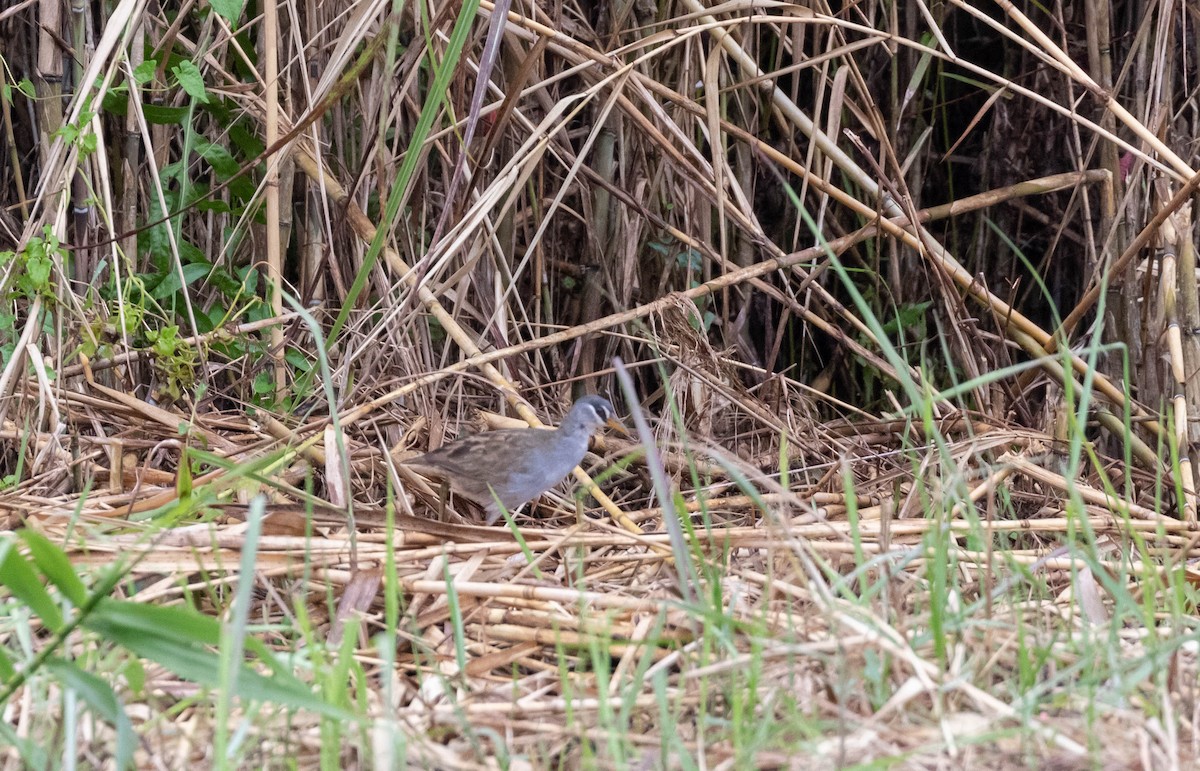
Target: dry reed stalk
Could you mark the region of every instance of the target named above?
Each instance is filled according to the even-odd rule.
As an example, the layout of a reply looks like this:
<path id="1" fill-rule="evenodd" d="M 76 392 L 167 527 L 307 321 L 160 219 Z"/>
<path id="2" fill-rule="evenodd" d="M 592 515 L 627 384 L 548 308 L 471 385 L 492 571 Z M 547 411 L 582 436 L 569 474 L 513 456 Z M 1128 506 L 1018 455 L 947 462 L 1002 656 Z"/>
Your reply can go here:
<path id="1" fill-rule="evenodd" d="M 770 718 L 783 682 L 804 696 L 804 719 L 840 721 L 841 762 L 875 762 L 889 752 L 957 764 L 997 719 L 1030 737 L 1040 760 L 1077 755 L 1089 733 L 1062 716 L 1029 711 L 1038 688 L 1067 690 L 1059 673 L 1076 663 L 1081 630 L 1129 602 L 1164 607 L 1135 586 L 1140 574 L 1159 592 L 1195 551 L 1195 522 L 1165 518 L 1155 476 L 1132 472 L 1090 435 L 1073 437 L 1100 462 L 1075 481 L 1040 466 L 1049 431 L 1035 417 L 1046 378 L 1086 380 L 1090 362 L 1055 358 L 1100 301 L 1109 277 L 1123 274 L 1198 184 L 1150 103 L 1120 115 L 1131 64 L 1113 82 L 1111 8 L 1087 3 L 1089 71 L 1075 65 L 1071 20 L 1056 16 L 1066 44 L 1057 47 L 1011 4 L 1003 6 L 1024 33 L 1005 30 L 968 3 L 951 4 L 962 23 L 1017 44 L 1010 78 L 954 54 L 964 36 L 937 7 L 854 6 L 854 19 L 829 9 L 735 3 L 619 9 L 481 6 L 492 24 L 485 50 L 469 43 L 440 122 L 417 152 L 424 158 L 396 221 L 378 214 L 422 105 L 427 52 L 440 57 L 456 10 L 445 4 L 383 23 L 381 7 L 281 7 L 236 29 L 219 16 L 204 28 L 185 12 L 167 22 L 126 1 L 114 8 L 77 83 L 122 83 L 128 60 L 161 59 L 152 81 L 129 84 L 127 116 L 96 119 L 102 149 L 124 125 L 128 152 L 84 158 L 70 142 L 39 140 L 36 200 L 12 202 L 28 235 L 49 224 L 88 248 L 75 269 L 104 258 L 123 280 L 95 313 L 122 319 L 138 301 L 124 281 L 151 268 L 134 234 L 105 250 L 81 233 L 96 223 L 66 216 L 71 181 L 88 179 L 110 235 L 128 234 L 154 199 L 165 210 L 160 172 L 181 161 L 191 183 L 207 181 L 179 127 L 147 122 L 143 101 L 179 98 L 165 56 L 190 56 L 243 131 L 268 137 L 265 208 L 270 300 L 278 303 L 290 253 L 302 253 L 301 289 L 327 301 L 319 316 L 345 305 L 366 244 L 386 230 L 384 260 L 328 357 L 340 434 L 328 418 L 242 412 L 256 366 L 311 352 L 306 330 L 283 333 L 282 317 L 183 338 L 201 350 L 208 396 L 175 405 L 147 404 L 152 355 L 134 349 L 123 321 L 112 354 L 72 360 L 76 338 L 96 337 L 82 292 L 20 304 L 1 384 L 3 440 L 27 474 L 0 496 L 8 521 L 41 531 L 80 567 L 126 564 L 139 603 L 188 603 L 221 615 L 239 582 L 255 580 L 254 618 L 283 631 L 299 602 L 323 633 L 346 614 L 324 605 L 395 567 L 403 599 L 395 651 L 350 644 L 379 736 L 400 732 L 430 766 L 486 757 L 474 727 L 492 728 L 515 748 L 568 765 L 580 742 L 654 744 L 664 702 L 708 732 L 670 745 L 711 763 L 787 765 L 797 755 L 733 746 L 710 697 L 751 669 L 761 674 L 754 707 Z M 657 436 L 672 438 L 665 468 L 692 537 L 700 610 L 680 603 L 661 520 L 638 462 L 610 480 L 618 526 L 521 521 L 521 535 L 397 514 L 386 533 L 390 454 L 469 415 L 495 389 L 549 415 L 574 377 L 604 385 L 610 352 L 643 365 L 638 382 Z M 954 168 L 980 134 L 1007 151 L 987 122 L 1021 133 L 1021 113 L 1069 120 L 1071 157 L 1025 166 L 964 193 Z M 1058 328 L 993 264 L 1000 233 L 1031 249 L 1040 273 L 1079 256 L 1079 295 L 1061 293 L 1071 312 Z M 253 243 L 224 252 L 236 215 L 188 209 L 172 228 L 216 265 L 257 259 Z M 942 327 L 877 331 L 832 276 L 830 250 L 885 313 L 933 303 L 922 315 Z M 201 280 L 148 324 L 198 319 L 224 298 Z M 1019 697 L 1002 688 L 1026 662 L 1016 629 L 1047 652 L 1046 681 Z M 942 160 L 954 78 L 985 92 Z M 1093 417 L 1149 469 L 1163 469 L 1163 454 L 1101 408 Z M 1140 417 L 1136 432 L 1159 437 L 1157 414 L 1127 400 L 1111 367 L 1094 384 L 1107 401 Z M 207 446 L 225 466 L 196 464 L 190 510 L 177 477 L 185 443 Z M 1135 193 L 1152 170 L 1181 182 L 1152 218 Z M 247 507 L 231 502 L 255 488 L 273 497 L 262 535 L 251 539 Z M 149 694 L 200 701 L 198 688 L 152 666 Z M 829 247 L 818 247 L 779 191 L 786 186 L 812 212 Z M 324 735 L 313 720 L 293 727 L 292 751 L 317 753 Z M 306 173 L 295 201 L 273 179 L 291 154 Z M 653 727 L 645 739 L 619 735 L 604 716 L 624 711 Z M 926 599 L 946 580 L 938 609 L 961 624 L 939 640 Z M 1188 339 L 1169 339 L 1175 382 L 1189 385 Z M 894 385 L 905 377 L 927 391 L 928 422 Z M 1167 22 L 1147 18 L 1132 47 L 1149 52 Z M 266 358 L 227 345 L 271 328 Z M 1162 281 L 1188 287 L 1190 258 L 1183 248 Z M 379 631 L 384 602 L 368 595 L 351 602 Z M 305 202 L 304 243 L 288 248 L 294 202 Z M 182 752 L 209 746 L 201 706 Z M 965 599 L 986 608 L 986 625 L 967 624 L 954 606 Z M 229 129 L 203 114 L 189 130 L 210 141 Z M 1040 367 L 1026 378 L 1008 368 L 1019 345 Z M 1072 83 L 1096 96 L 1101 116 L 1081 115 Z M 1178 116 L 1189 110 L 1170 84 L 1152 92 Z M 917 367 L 914 345 L 945 338 L 944 349 Z M 285 734 L 247 717 L 247 730 L 269 744 Z M 888 663 L 866 698 L 865 660 Z M 157 254 L 181 274 L 182 243 Z M 1154 53 L 1149 69 L 1166 85 L 1168 57 Z M 1146 747 L 1178 746 L 1152 732 L 1137 724 Z M 369 39 L 399 28 L 402 51 Z M 621 697 L 601 699 L 600 663 Z M 1177 317 L 1186 329 L 1193 302 L 1180 291 Z M 1166 708 L 1155 717 L 1182 732 L 1188 723 Z M 1088 167 L 1087 136 L 1101 148 L 1101 169 Z M 988 311 L 977 320 L 961 298 L 969 293 Z M 1181 505 L 1195 512 L 1186 464 Z M 105 492 L 80 500 L 89 473 Z M 236 465 L 261 462 L 263 471 L 247 479 Z M 258 561 L 251 576 L 240 565 L 251 546 Z M 1119 151 L 1140 163 L 1127 181 Z M 1139 368 L 1162 347 L 1147 339 Z M 397 683 L 387 704 L 374 683 Z M 294 652 L 286 630 L 269 641 Z M 329 469 L 330 443 L 346 447 Z M 215 185 L 214 204 L 234 200 Z M 372 51 L 356 71 L 353 52 Z"/>

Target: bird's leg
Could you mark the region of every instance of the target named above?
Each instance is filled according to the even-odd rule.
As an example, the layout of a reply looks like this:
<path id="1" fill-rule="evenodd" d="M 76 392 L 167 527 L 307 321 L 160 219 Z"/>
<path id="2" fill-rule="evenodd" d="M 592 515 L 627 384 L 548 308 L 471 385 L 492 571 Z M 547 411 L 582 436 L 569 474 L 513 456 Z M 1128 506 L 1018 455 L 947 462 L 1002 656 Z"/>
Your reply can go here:
<path id="1" fill-rule="evenodd" d="M 439 493 L 438 516 L 439 521 L 446 524 L 449 520 L 447 508 L 449 489 L 449 483 L 447 479 L 442 479 L 439 486 Z"/>

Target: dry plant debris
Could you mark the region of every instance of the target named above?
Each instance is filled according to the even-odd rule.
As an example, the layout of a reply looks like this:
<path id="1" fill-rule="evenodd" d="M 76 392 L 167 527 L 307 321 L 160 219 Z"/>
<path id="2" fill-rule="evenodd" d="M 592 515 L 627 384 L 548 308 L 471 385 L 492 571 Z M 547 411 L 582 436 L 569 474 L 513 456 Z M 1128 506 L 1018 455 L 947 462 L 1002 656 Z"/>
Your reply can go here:
<path id="1" fill-rule="evenodd" d="M 1200 309 L 1190 201 L 1197 192 L 1194 8 L 1155 8 L 1142 27 L 1132 4 L 1031 5 L 732 2 L 464 4 L 84 4 L 72 25 L 53 16 L 54 2 L 0 9 L 4 79 L 0 230 L 3 253 L 0 539 L 0 759 L 6 766 L 456 768 L 1188 768 L 1200 762 L 1195 559 L 1200 538 L 1191 448 L 1200 440 Z M 637 437 L 598 436 L 576 477 L 502 525 L 487 528 L 397 465 L 468 430 L 556 421 L 579 392 L 604 392 L 626 412 Z"/>

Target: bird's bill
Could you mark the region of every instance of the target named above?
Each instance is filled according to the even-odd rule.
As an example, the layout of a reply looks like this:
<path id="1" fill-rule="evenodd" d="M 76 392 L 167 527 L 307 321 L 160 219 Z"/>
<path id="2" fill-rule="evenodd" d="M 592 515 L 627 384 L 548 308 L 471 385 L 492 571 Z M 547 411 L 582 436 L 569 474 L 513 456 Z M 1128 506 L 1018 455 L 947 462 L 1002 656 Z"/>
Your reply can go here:
<path id="1" fill-rule="evenodd" d="M 610 428 L 625 436 L 630 436 L 628 429 L 621 423 L 614 418 L 610 418 L 606 421 L 606 425 Z"/>

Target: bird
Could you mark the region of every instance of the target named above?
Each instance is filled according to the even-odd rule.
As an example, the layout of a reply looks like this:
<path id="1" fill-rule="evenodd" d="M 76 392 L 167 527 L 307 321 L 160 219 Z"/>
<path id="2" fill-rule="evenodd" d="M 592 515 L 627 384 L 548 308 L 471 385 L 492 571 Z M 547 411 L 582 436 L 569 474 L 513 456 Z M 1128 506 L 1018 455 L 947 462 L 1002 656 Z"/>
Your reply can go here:
<path id="1" fill-rule="evenodd" d="M 454 493 L 484 509 L 487 524 L 491 525 L 500 519 L 502 510 L 512 511 L 555 486 L 581 462 L 588 449 L 590 437 L 604 424 L 623 432 L 623 427 L 615 418 L 616 412 L 608 399 L 591 394 L 576 401 L 558 428 L 549 430 L 530 427 L 498 430 L 468 435 L 428 453 L 402 462 L 407 467 L 423 475 L 444 480 Z"/>

